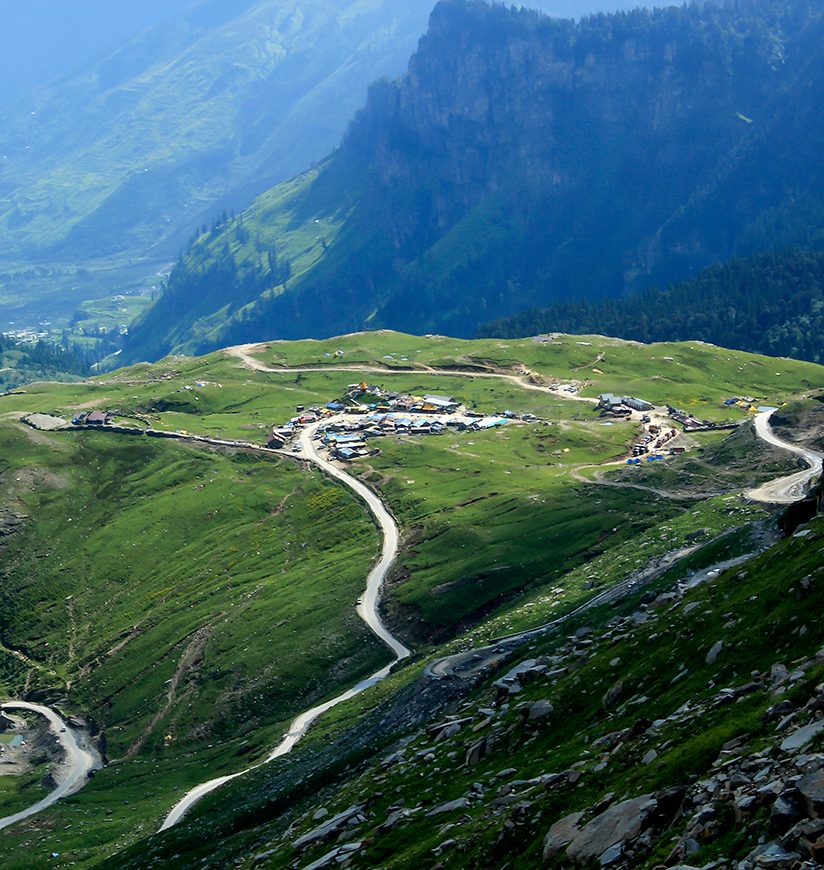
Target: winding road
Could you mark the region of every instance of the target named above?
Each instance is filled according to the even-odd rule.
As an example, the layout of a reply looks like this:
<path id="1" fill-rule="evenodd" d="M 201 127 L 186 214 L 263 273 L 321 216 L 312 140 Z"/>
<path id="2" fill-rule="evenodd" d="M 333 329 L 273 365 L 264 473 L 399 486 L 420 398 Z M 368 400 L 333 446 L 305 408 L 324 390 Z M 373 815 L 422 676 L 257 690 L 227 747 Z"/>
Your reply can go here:
<path id="1" fill-rule="evenodd" d="M 776 436 L 770 427 L 770 420 L 775 411 L 771 410 L 760 414 L 755 419 L 755 431 L 761 439 L 772 446 L 788 451 L 802 458 L 809 467 L 794 474 L 771 481 L 746 493 L 749 498 L 756 501 L 773 504 L 792 504 L 804 498 L 814 480 L 821 476 L 824 456 L 814 450 L 786 442 Z"/>
<path id="2" fill-rule="evenodd" d="M 246 344 L 225 349 L 225 353 L 241 361 L 248 367 L 256 371 L 272 373 L 302 373 L 332 371 L 338 370 L 371 374 L 396 375 L 420 374 L 430 376 L 441 376 L 506 380 L 524 389 L 546 393 L 561 399 L 596 404 L 598 400 L 565 392 L 533 381 L 535 375 L 527 370 L 521 375 L 498 372 L 482 372 L 440 368 L 418 367 L 396 370 L 373 365 L 348 364 L 344 365 L 289 367 L 269 366 L 254 356 L 255 351 L 266 348 L 266 344 Z M 776 410 L 770 410 L 755 416 L 755 430 L 758 437 L 772 446 L 794 453 L 803 459 L 809 467 L 794 474 L 771 481 L 745 493 L 752 500 L 770 504 L 791 504 L 804 498 L 812 482 L 822 474 L 822 455 L 811 449 L 785 442 L 773 433 L 769 421 Z M 668 497 L 662 491 L 650 490 L 663 497 Z M 606 482 L 601 482 L 608 486 L 625 486 Z"/>
<path id="3" fill-rule="evenodd" d="M 397 524 L 384 504 L 372 490 L 317 453 L 313 437 L 320 425 L 330 423 L 327 419 L 302 430 L 300 437 L 300 452 L 286 454 L 312 463 L 356 493 L 368 506 L 382 532 L 383 542 L 381 556 L 368 575 L 366 589 L 357 606 L 358 615 L 391 652 L 393 657 L 389 664 L 343 693 L 296 716 L 283 738 L 266 759 L 242 771 L 207 781 L 189 791 L 168 814 L 159 830 L 164 831 L 177 824 L 200 799 L 224 785 L 289 753 L 318 718 L 335 706 L 354 697 L 386 678 L 395 664 L 411 655 L 410 650 L 388 630 L 379 616 L 379 604 L 384 582 L 398 554 L 400 537 Z M 527 371 L 522 376 L 504 373 L 422 368 L 395 370 L 372 366 L 347 365 L 323 367 L 269 367 L 251 354 L 262 345 L 246 345 L 227 349 L 226 353 L 258 372 L 293 373 L 327 371 L 348 371 L 386 375 L 424 375 L 507 380 L 524 389 L 544 392 L 562 399 L 593 403 L 597 400 L 566 393 L 532 381 L 533 374 Z M 10 701 L 0 705 L 8 709 L 25 709 L 47 717 L 65 750 L 69 772 L 58 788 L 40 802 L 14 815 L 0 820 L 0 830 L 35 814 L 82 787 L 91 771 L 99 765 L 99 758 L 80 746 L 73 732 L 54 711 L 37 705 Z M 769 425 L 771 411 L 756 417 L 755 426 L 758 436 L 767 443 L 801 456 L 810 467 L 806 470 L 775 480 L 747 493 L 751 499 L 774 504 L 790 504 L 804 497 L 810 484 L 822 471 L 822 456 L 814 451 L 784 442 L 773 433 Z M 487 663 L 497 655 L 505 655 L 508 647 L 547 629 L 555 623 L 495 641 L 487 647 L 447 657 L 429 666 L 428 673 L 435 678 L 445 676 L 451 671 L 477 668 L 471 661 L 476 656 Z M 262 450 L 257 444 L 163 433 L 167 436 L 217 445 Z M 576 612 L 605 602 L 622 593 L 625 583 L 601 593 Z"/>
<path id="4" fill-rule="evenodd" d="M 21 701 L 8 701 L 0 703 L 0 712 L 17 710 L 35 713 L 43 717 L 48 721 L 50 729 L 61 745 L 65 757 L 58 771 L 58 777 L 62 780 L 52 792 L 40 801 L 17 813 L 0 819 L 0 830 L 18 823 L 48 808 L 61 799 L 76 792 L 85 785 L 90 773 L 103 765 L 97 752 L 80 745 L 84 741 L 76 731 L 72 728 L 52 709 L 39 705 Z"/>
<path id="5" fill-rule="evenodd" d="M 473 379 L 494 379 L 508 381 L 523 389 L 545 393 L 565 400 L 597 405 L 598 400 L 594 398 L 584 397 L 530 381 L 534 374 L 525 369 L 523 375 L 509 374 L 504 372 L 482 371 L 425 367 L 415 367 L 394 369 L 371 365 L 346 364 L 342 365 L 290 367 L 267 366 L 253 355 L 254 350 L 267 347 L 258 343 L 231 347 L 224 350 L 226 354 L 242 361 L 248 367 L 259 372 L 288 374 L 303 373 L 318 373 L 344 371 L 366 374 L 377 374 L 391 376 L 420 374 L 418 375 L 453 377 Z"/>
<path id="6" fill-rule="evenodd" d="M 194 788 L 178 802 L 163 822 L 160 831 L 173 827 L 202 798 L 225 784 L 246 774 L 290 752 L 316 720 L 330 709 L 356 696 L 385 678 L 396 663 L 410 656 L 412 652 L 390 632 L 381 620 L 378 609 L 384 582 L 398 554 L 400 537 L 397 524 L 381 500 L 366 486 L 321 456 L 316 450 L 313 437 L 320 425 L 332 422 L 327 419 L 304 429 L 300 436 L 301 451 L 290 455 L 305 459 L 320 467 L 325 473 L 352 489 L 368 506 L 381 529 L 383 540 L 381 556 L 368 575 L 366 589 L 357 606 L 357 613 L 370 629 L 392 651 L 393 659 L 388 665 L 338 696 L 301 714 L 292 722 L 286 735 L 265 761 L 237 773 L 213 779 Z"/>

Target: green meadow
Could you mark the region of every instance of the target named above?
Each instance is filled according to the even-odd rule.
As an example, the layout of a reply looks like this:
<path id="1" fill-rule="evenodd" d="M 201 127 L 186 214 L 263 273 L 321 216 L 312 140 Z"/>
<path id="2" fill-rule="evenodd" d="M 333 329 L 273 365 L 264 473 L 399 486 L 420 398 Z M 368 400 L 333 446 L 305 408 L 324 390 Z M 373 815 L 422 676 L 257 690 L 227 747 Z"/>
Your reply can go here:
<path id="1" fill-rule="evenodd" d="M 269 426 L 293 415 L 297 404 L 323 404 L 342 395 L 349 383 L 363 378 L 398 391 L 451 393 L 484 411 L 520 410 L 533 412 L 549 419 L 593 419 L 591 408 L 543 392 L 523 389 L 505 379 L 427 374 L 426 367 L 513 374 L 524 366 L 549 380 L 581 383 L 583 396 L 594 397 L 604 391 L 638 395 L 657 403 L 673 403 L 707 419 L 744 419 L 745 412 L 721 404 L 728 397 L 744 395 L 775 405 L 816 388 L 824 381 L 824 371 L 816 364 L 762 357 L 698 343 L 645 345 L 597 337 L 559 336 L 550 345 L 530 339 L 504 342 L 495 340 L 470 341 L 375 331 L 323 341 L 274 342 L 261 347 L 258 359 L 273 367 L 316 367 L 323 370 L 294 373 L 253 371 L 221 351 L 199 358 L 173 356 L 154 364 L 139 364 L 74 385 L 33 384 L 26 387 L 26 394 L 0 397 L 0 413 L 40 410 L 66 414 L 90 407 L 113 409 L 123 415 L 136 414 L 158 428 L 182 429 L 200 434 L 262 441 Z M 379 372 L 334 371 L 336 366 L 381 367 Z"/>
<path id="2" fill-rule="evenodd" d="M 0 804 L 4 815 L 20 811 L 37 802 L 47 795 L 48 789 L 43 786 L 43 779 L 48 775 L 50 766 L 45 758 L 41 757 L 22 775 L 3 775 L 0 766 Z"/>
<path id="3" fill-rule="evenodd" d="M 586 396 L 608 389 L 688 406 L 705 416 L 732 415 L 720 402 L 729 395 L 747 394 L 774 403 L 806 393 L 823 380 L 816 365 L 753 357 L 702 345 L 640 346 L 593 337 L 559 337 L 555 343 L 472 341 L 372 333 L 320 342 L 272 343 L 259 356 L 272 367 L 319 367 L 309 372 L 257 372 L 222 351 L 202 358 L 172 357 L 71 384 L 33 384 L 0 398 L 0 507 L 26 517 L 22 532 L 4 538 L 0 571 L 0 691 L 9 696 L 33 691 L 67 712 L 82 713 L 102 732 L 109 764 L 77 795 L 5 835 L 12 869 L 55 850 L 76 866 L 89 866 L 151 832 L 187 787 L 253 763 L 275 744 L 292 716 L 386 662 L 386 654 L 353 612 L 380 541 L 372 520 L 355 496 L 308 466 L 277 454 L 230 451 L 106 432 L 37 433 L 18 422 L 24 412 L 69 415 L 94 407 L 113 411 L 123 423 L 262 443 L 271 425 L 289 419 L 299 405 L 326 404 L 360 378 L 397 391 L 450 393 L 487 414 L 509 409 L 538 414 L 550 425 L 509 424 L 499 430 L 377 440 L 379 452 L 351 469 L 384 496 L 400 523 L 404 546 L 385 595 L 387 620 L 425 658 L 558 617 L 656 557 L 683 546 L 697 529 L 704 529 L 704 544 L 764 519 L 765 511 L 731 494 L 698 500 L 695 492 L 723 471 L 726 492 L 739 492 L 750 482 L 792 466 L 742 435 L 702 437 L 703 450 L 654 469 L 612 469 L 638 433 L 633 423 L 600 421 L 592 405 L 521 387 L 511 380 L 434 374 L 428 367 L 513 373 L 521 364 L 546 378 L 583 383 Z M 328 717 L 306 741 L 309 747 L 361 717 L 420 674 L 420 662 Z M 20 782 L 0 788 L 0 813 L 19 804 Z M 381 367 L 368 375 L 334 369 L 336 365 Z M 587 479 L 602 464 L 611 488 Z M 641 482 L 669 492 L 658 495 L 627 485 Z"/>
<path id="4" fill-rule="evenodd" d="M 1 642 L 34 664 L 30 669 L 0 650 L 4 690 L 15 697 L 34 690 L 92 719 L 102 731 L 110 764 L 75 800 L 81 817 L 93 803 L 112 803 L 112 790 L 129 792 L 130 813 L 124 813 L 122 832 L 110 821 L 104 831 L 132 836 L 136 817 L 155 824 L 183 790 L 222 769 L 228 772 L 257 759 L 275 744 L 291 716 L 382 664 L 387 654 L 355 615 L 354 606 L 379 545 L 377 532 L 361 505 L 347 490 L 289 460 L 123 438 L 107 432 L 41 434 L 7 420 L 1 428 L 0 477 L 4 504 L 28 518 L 24 531 L 6 540 L 2 555 L 0 609 Z M 72 815 L 71 800 L 42 817 Z M 155 772 L 150 788 L 140 782 L 142 770 Z"/>
<path id="5" fill-rule="evenodd" d="M 402 626 L 410 616 L 422 632 L 432 631 L 440 640 L 454 633 L 457 627 L 475 622 L 529 587 L 543 585 L 630 538 L 679 507 L 634 490 L 600 489 L 573 481 L 569 472 L 578 465 L 605 462 L 625 454 L 633 426 L 624 423 L 610 427 L 566 421 L 560 425 L 538 426 L 511 424 L 499 430 L 451 434 L 426 438 L 380 439 L 380 454 L 355 465 L 356 471 L 385 495 L 404 529 L 405 547 L 395 573 L 389 607 L 396 608 Z"/>
<path id="6" fill-rule="evenodd" d="M 201 358 L 172 357 L 153 365 L 140 365 L 75 384 L 29 384 L 22 393 L 0 396 L 0 415 L 42 411 L 70 417 L 81 410 L 92 408 L 112 410 L 125 425 L 151 426 L 169 431 L 182 430 L 201 435 L 239 439 L 264 444 L 271 424 L 283 422 L 295 415 L 297 405 L 323 405 L 342 396 L 350 384 L 363 378 L 391 390 L 414 393 L 449 392 L 487 413 L 509 409 L 535 413 L 550 420 L 573 418 L 589 421 L 594 416 L 589 405 L 565 401 L 550 394 L 524 390 L 506 379 L 473 379 L 414 372 L 365 374 L 348 371 L 317 371 L 289 373 L 253 372 L 239 361 L 220 353 Z"/>
<path id="7" fill-rule="evenodd" d="M 711 418 L 740 415 L 740 411 L 719 407 L 719 403 L 728 397 L 746 395 L 774 405 L 799 393 L 822 386 L 822 367 L 815 364 L 734 351 L 699 342 L 644 344 L 599 336 L 556 335 L 546 341 L 539 339 L 500 340 L 496 339 L 464 340 L 438 336 L 419 337 L 380 330 L 321 341 L 271 342 L 259 356 L 273 366 L 377 364 L 390 367 L 422 366 L 510 371 L 524 366 L 541 375 L 566 383 L 574 380 L 584 384 L 583 395 L 593 397 L 603 392 L 637 395 L 657 404 L 671 403 Z"/>

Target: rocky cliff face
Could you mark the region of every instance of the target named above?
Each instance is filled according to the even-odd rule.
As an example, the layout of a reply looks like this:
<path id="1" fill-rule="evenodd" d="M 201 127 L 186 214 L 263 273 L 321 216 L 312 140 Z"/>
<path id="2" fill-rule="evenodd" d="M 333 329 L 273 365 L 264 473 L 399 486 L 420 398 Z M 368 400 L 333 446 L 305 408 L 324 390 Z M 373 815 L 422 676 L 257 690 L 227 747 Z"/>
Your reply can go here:
<path id="1" fill-rule="evenodd" d="M 665 229 L 702 189 L 712 189 L 726 166 L 775 115 L 770 101 L 796 71 L 786 55 L 794 49 L 765 5 L 755 18 L 698 8 L 597 17 L 576 25 L 525 12 L 518 14 L 481 3 L 443 2 L 434 10 L 429 31 L 403 80 L 377 94 L 350 134 L 350 148 L 373 165 L 382 213 L 396 248 L 442 238 L 477 207 L 497 196 L 523 220 L 530 233 L 528 248 L 541 252 L 507 264 L 498 281 L 515 278 L 559 295 L 617 292 L 688 265 L 698 265 L 735 247 L 734 231 L 720 243 L 699 229 L 672 240 Z M 521 239 L 505 238 L 506 246 L 522 247 Z M 401 207 L 412 199 L 414 220 Z M 740 215 L 740 232 L 753 213 Z M 793 18 L 780 26 L 801 24 Z"/>
<path id="2" fill-rule="evenodd" d="M 201 350 L 221 342 L 269 337 L 319 336 L 369 326 L 469 334 L 483 321 L 556 299 L 613 295 L 676 278 L 741 249 L 771 246 L 780 226 L 790 238 L 798 230 L 795 203 L 816 194 L 820 161 L 806 158 L 824 142 L 823 126 L 812 107 L 821 67 L 822 14 L 811 8 L 762 0 L 725 7 L 701 6 L 595 16 L 576 23 L 470 0 L 442 0 L 403 80 L 375 85 L 342 144 L 311 183 L 279 210 L 254 206 L 248 215 L 258 236 L 270 234 L 269 242 L 249 248 L 250 220 L 199 243 L 172 278 L 169 297 L 147 321 L 186 315 L 188 297 L 211 262 L 233 260 L 244 307 L 207 335 L 193 322 L 178 332 L 177 346 Z M 325 221 L 332 214 L 338 222 L 332 241 L 310 263 L 292 242 L 295 224 Z M 250 269 L 258 269 L 267 243 L 304 265 L 284 281 L 264 266 L 249 287 Z M 233 304 L 229 288 L 220 302 Z"/>
<path id="3" fill-rule="evenodd" d="M 730 46 L 698 46 L 682 38 L 685 13 L 594 18 L 580 26 L 527 13 L 517 15 L 479 3 L 446 2 L 435 8 L 428 33 L 411 63 L 408 76 L 376 97 L 350 134 L 350 143 L 373 162 L 381 184 L 389 190 L 398 185 L 431 186 L 438 229 L 448 228 L 448 215 L 458 215 L 484 195 L 517 183 L 534 193 L 559 196 L 575 188 L 585 200 L 596 179 L 609 178 L 613 185 L 627 186 L 627 175 L 638 174 L 642 161 L 652 161 L 657 176 L 676 172 L 682 180 L 659 191 L 669 198 L 692 189 L 685 170 L 701 168 L 712 153 L 739 141 L 744 128 L 734 109 L 758 105 L 775 84 L 776 72 L 769 69 L 776 48 L 744 38 Z M 433 180 L 455 188 L 437 189 Z"/>

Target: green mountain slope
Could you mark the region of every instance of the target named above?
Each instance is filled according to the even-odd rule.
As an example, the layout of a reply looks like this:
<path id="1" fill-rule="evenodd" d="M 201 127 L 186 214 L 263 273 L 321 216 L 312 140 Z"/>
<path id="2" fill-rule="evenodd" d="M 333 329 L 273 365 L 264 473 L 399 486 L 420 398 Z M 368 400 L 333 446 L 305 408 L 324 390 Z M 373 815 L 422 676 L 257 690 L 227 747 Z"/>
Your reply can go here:
<path id="1" fill-rule="evenodd" d="M 154 358 L 174 349 L 196 350 L 273 335 L 289 338 L 384 326 L 408 331 L 471 334 L 482 322 L 554 299 L 603 297 L 668 281 L 732 253 L 809 242 L 822 227 L 820 152 L 824 130 L 813 95 L 822 90 L 822 16 L 816 10 L 763 0 L 719 9 L 713 5 L 595 17 L 576 24 L 465 0 L 440 2 L 404 80 L 375 86 L 340 147 L 317 170 L 263 196 L 246 214 L 199 238 L 175 268 L 163 297 L 136 325 L 126 350 L 128 359 Z"/>
<path id="2" fill-rule="evenodd" d="M 2 230 L 8 241 L 7 257 L 15 252 L 68 253 L 74 258 L 153 248 L 168 252 L 223 197 L 237 205 L 252 191 L 293 174 L 334 147 L 345 122 L 362 101 L 368 81 L 399 72 L 425 25 L 430 3 L 354 2 L 332 9 L 325 3 L 296 4 L 285 0 L 244 0 L 227 4 L 200 2 L 192 11 L 145 33 L 94 67 L 29 99 L 24 112 L 3 117 Z"/>
<path id="3" fill-rule="evenodd" d="M 345 857 L 352 868 L 477 867 L 564 868 L 607 866 L 622 870 L 680 867 L 787 867 L 820 865 L 824 648 L 822 625 L 810 615 L 822 606 L 821 564 L 824 557 L 824 518 L 809 523 L 804 538 L 789 538 L 692 589 L 679 585 L 683 572 L 675 571 L 618 605 L 576 620 L 516 651 L 491 675 L 440 687 L 443 697 L 421 724 L 402 708 L 413 703 L 412 675 L 401 676 L 370 713 L 355 709 L 280 771 L 261 771 L 249 782 L 231 785 L 221 800 L 214 797 L 180 830 L 141 844 L 100 867 L 143 868 L 173 863 L 181 868 L 225 866 L 283 868 Z M 696 574 L 720 555 L 708 545 L 693 564 Z M 394 718 L 395 730 L 379 729 Z M 339 755 L 334 764 L 328 741 Z"/>
<path id="4" fill-rule="evenodd" d="M 439 691 L 417 691 L 424 661 L 563 615 L 671 553 L 702 545 L 679 570 L 741 555 L 764 539 L 769 510 L 740 496 L 744 489 L 796 469 L 795 461 L 756 440 L 743 409 L 722 404 L 731 393 L 777 404 L 796 399 L 783 424 L 803 432 L 807 394 L 821 386 L 823 368 L 811 363 L 765 358 L 700 343 L 645 345 L 594 336 L 562 336 L 553 341 L 475 341 L 375 332 L 320 341 L 276 342 L 253 349 L 250 359 L 226 351 L 199 358 L 174 357 L 73 384 L 33 383 L 24 392 L 0 397 L 0 697 L 35 697 L 92 721 L 110 761 L 81 792 L 28 823 L 4 831 L 3 870 L 28 867 L 55 852 L 79 868 L 95 866 L 149 835 L 184 791 L 215 775 L 232 773 L 264 757 L 281 736 L 287 719 L 308 705 L 333 696 L 387 658 L 354 613 L 377 548 L 374 525 L 350 492 L 294 457 L 106 431 L 36 431 L 19 422 L 24 413 L 75 414 L 92 408 L 110 410 L 126 426 L 264 443 L 271 426 L 293 417 L 296 406 L 321 405 L 344 394 L 358 372 L 388 389 L 419 394 L 449 392 L 484 413 L 512 409 L 537 415 L 551 425 L 516 424 L 497 430 L 381 439 L 379 452 L 351 469 L 389 504 L 402 531 L 402 550 L 386 592 L 386 619 L 417 652 L 414 660 L 367 696 L 322 720 L 301 753 L 234 790 L 213 796 L 224 821 L 207 816 L 225 844 L 197 835 L 214 852 L 205 865 L 225 866 L 240 855 L 228 829 L 257 840 L 275 835 L 256 826 L 284 810 L 272 789 L 288 783 L 286 803 L 299 812 L 301 795 L 326 785 L 339 768 L 389 742 L 444 703 Z M 673 402 L 706 419 L 733 419 L 746 424 L 728 438 L 713 432 L 690 436 L 691 452 L 658 468 L 610 470 L 639 436 L 639 422 L 602 420 L 593 404 L 546 390 L 553 381 L 579 383 L 584 400 L 606 389 Z M 187 866 L 199 815 L 161 841 L 161 866 Z M 0 815 L 42 795 L 36 784 L 0 776 Z M 387 702 L 378 735 L 372 732 L 374 704 Z"/>
<path id="5" fill-rule="evenodd" d="M 761 254 L 710 267 L 695 279 L 662 291 L 655 290 L 614 300 L 562 303 L 546 309 L 535 309 L 485 325 L 480 334 L 507 337 L 557 331 L 566 332 L 598 331 L 640 341 L 656 341 L 697 339 L 772 355 L 787 356 L 821 362 L 824 358 L 824 256 L 820 251 L 795 250 L 790 252 Z"/>

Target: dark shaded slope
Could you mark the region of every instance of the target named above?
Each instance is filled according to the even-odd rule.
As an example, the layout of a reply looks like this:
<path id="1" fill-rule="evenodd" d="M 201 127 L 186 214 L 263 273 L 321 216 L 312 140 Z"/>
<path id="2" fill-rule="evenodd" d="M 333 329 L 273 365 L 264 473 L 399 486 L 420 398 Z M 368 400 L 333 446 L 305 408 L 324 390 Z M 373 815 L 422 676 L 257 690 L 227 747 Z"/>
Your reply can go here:
<path id="1" fill-rule="evenodd" d="M 662 291 L 652 290 L 619 299 L 560 303 L 548 308 L 534 309 L 487 324 L 480 331 L 483 336 L 512 338 L 545 332 L 586 333 L 598 332 L 628 339 L 649 342 L 697 339 L 729 347 L 777 356 L 786 356 L 820 362 L 824 359 L 824 252 L 795 250 L 785 252 L 760 254 L 709 267 L 696 278 Z"/>
<path id="2" fill-rule="evenodd" d="M 168 294 L 135 330 L 127 352 L 133 358 L 158 355 L 173 348 L 193 350 L 266 337 L 323 336 L 368 326 L 470 335 L 482 322 L 554 300 L 615 295 L 679 277 L 742 248 L 764 247 L 780 232 L 796 241 L 819 219 L 822 124 L 816 108 L 821 66 L 821 13 L 764 0 L 724 10 L 694 7 L 596 16 L 577 24 L 470 0 L 441 1 L 404 80 L 376 85 L 341 146 L 315 176 L 304 180 L 285 213 L 258 203 L 238 222 L 198 242 L 173 273 Z M 200 306 L 204 276 L 219 260 L 233 273 L 205 320 L 192 305 Z M 293 241 L 329 219 L 332 230 L 312 257 Z M 292 264 L 286 280 L 264 260 L 273 247 Z M 174 311 L 173 333 L 166 327 Z"/>

